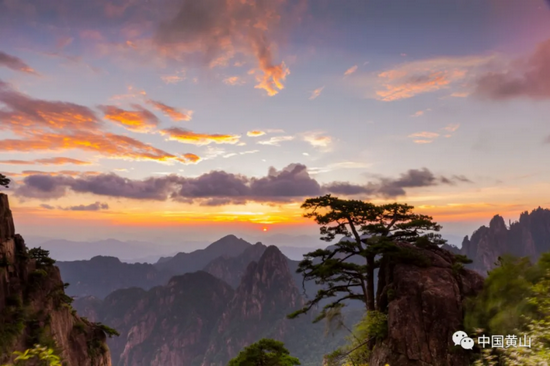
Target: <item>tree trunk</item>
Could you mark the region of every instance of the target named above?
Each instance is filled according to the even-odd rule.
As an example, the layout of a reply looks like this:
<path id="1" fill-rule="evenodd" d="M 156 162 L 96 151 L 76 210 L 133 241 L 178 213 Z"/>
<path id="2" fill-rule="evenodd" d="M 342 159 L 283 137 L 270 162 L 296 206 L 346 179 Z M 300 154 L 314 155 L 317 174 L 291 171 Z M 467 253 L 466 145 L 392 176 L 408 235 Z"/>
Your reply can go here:
<path id="1" fill-rule="evenodd" d="M 370 254 L 366 256 L 367 262 L 367 311 L 372 311 L 376 310 L 375 304 L 374 283 L 374 272 L 375 256 Z"/>

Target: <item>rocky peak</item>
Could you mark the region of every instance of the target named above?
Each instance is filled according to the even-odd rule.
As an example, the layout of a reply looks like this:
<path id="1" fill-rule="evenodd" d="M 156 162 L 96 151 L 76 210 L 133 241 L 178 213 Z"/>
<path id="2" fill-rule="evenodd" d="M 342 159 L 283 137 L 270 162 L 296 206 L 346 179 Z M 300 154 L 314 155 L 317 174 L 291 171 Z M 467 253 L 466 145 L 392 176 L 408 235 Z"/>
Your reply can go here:
<path id="1" fill-rule="evenodd" d="M 467 236 L 462 243 L 461 254 L 466 255 L 475 262 L 468 266 L 483 275 L 494 268 L 500 256 L 507 254 L 522 257 L 529 257 L 535 262 L 541 254 L 550 250 L 550 210 L 539 207 L 530 213 L 524 211 L 520 216 L 519 221 L 512 223 L 507 228 L 503 218 L 499 215 L 494 216 L 490 222 L 488 227 L 482 226 L 473 233 L 469 240 Z"/>
<path id="2" fill-rule="evenodd" d="M 78 316 L 71 306 L 72 299 L 63 292 L 65 287 L 58 268 L 54 266 L 49 258 L 33 258 L 28 250 L 22 237 L 15 233 L 13 219 L 9 206 L 8 197 L 4 194 L 0 194 L 0 325 L 0 364 L 9 361 L 13 351 L 22 351 L 38 343 L 53 348 L 68 365 L 91 366 L 111 366 L 109 349 L 106 344 L 106 336 L 101 326 Z"/>
<path id="3" fill-rule="evenodd" d="M 458 330 L 463 330 L 463 304 L 466 297 L 475 295 L 483 288 L 483 278 L 473 271 L 462 268 L 456 261 L 454 254 L 440 248 L 421 248 L 406 243 L 398 244 L 404 256 L 395 258 L 383 258 L 380 269 L 377 298 L 380 310 L 387 313 L 388 337 L 376 344 L 369 364 L 375 365 L 428 366 L 469 366 L 469 353 L 454 346 L 451 335 Z"/>

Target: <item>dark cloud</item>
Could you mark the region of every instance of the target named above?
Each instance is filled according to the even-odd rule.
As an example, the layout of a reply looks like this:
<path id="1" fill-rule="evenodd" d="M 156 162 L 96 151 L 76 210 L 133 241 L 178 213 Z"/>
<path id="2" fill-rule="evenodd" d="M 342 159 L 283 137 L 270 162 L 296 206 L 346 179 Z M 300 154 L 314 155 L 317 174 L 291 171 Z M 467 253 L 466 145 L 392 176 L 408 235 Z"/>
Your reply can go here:
<path id="1" fill-rule="evenodd" d="M 248 201 L 263 202 L 291 202 L 328 193 L 349 196 L 360 195 L 393 198 L 406 195 L 405 189 L 470 181 L 463 176 L 437 177 L 426 168 L 418 170 L 412 169 L 403 174 L 398 179 L 380 178 L 376 181 L 361 185 L 344 182 L 335 182 L 322 186 L 308 174 L 306 165 L 292 164 L 279 171 L 271 167 L 266 177 L 257 178 L 239 175 L 222 171 L 213 171 L 194 178 L 189 178 L 173 175 L 136 180 L 121 177 L 115 174 L 83 175 L 74 177 L 57 175 L 53 176 L 38 175 L 26 177 L 21 186 L 16 189 L 16 195 L 32 198 L 59 198 L 66 194 L 68 189 L 78 193 L 90 193 L 103 196 L 163 201 L 168 199 L 188 203 L 197 203 L 204 206 L 217 206 L 229 204 L 243 204 Z"/>
<path id="2" fill-rule="evenodd" d="M 102 203 L 98 201 L 98 202 L 93 203 L 88 205 L 82 205 L 72 206 L 65 208 L 62 209 L 64 210 L 77 211 L 94 211 L 105 210 L 109 209 L 109 205 L 105 203 Z"/>
<path id="3" fill-rule="evenodd" d="M 370 195 L 376 193 L 376 188 L 369 185 L 358 185 L 345 182 L 334 182 L 327 185 L 323 186 L 323 191 L 327 193 L 335 194 L 340 195 L 356 195 L 365 194 Z"/>
<path id="4" fill-rule="evenodd" d="M 42 204 L 39 206 L 45 209 L 51 210 L 55 209 L 55 207 L 47 204 Z"/>
<path id="5" fill-rule="evenodd" d="M 510 70 L 504 71 L 489 72 L 483 75 L 477 80 L 476 91 L 477 94 L 491 99 L 500 100 L 521 97 L 525 97 L 535 99 L 543 99 L 550 98 L 550 39 L 538 45 L 536 50 L 529 58 L 517 61 L 510 66 Z"/>
<path id="6" fill-rule="evenodd" d="M 292 164 L 278 172 L 274 167 L 269 168 L 268 176 L 258 179 L 252 178 L 250 186 L 252 196 L 257 197 L 282 198 L 285 197 L 294 197 L 315 196 L 321 194 L 321 188 L 318 182 L 309 176 L 306 166 L 301 164 Z"/>
<path id="7" fill-rule="evenodd" d="M 15 71 L 17 71 L 32 74 L 36 74 L 36 72 L 22 60 L 19 58 L 5 53 L 0 50 L 0 66 L 3 66 Z"/>

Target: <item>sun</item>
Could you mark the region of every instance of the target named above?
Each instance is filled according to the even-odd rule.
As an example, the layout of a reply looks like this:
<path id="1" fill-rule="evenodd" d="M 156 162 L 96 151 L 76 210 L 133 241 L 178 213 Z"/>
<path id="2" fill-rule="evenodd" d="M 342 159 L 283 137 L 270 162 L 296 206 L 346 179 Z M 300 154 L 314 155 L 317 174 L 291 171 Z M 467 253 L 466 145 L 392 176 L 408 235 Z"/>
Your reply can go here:
<path id="1" fill-rule="evenodd" d="M 265 226 L 262 230 L 263 232 L 267 232 L 268 230 L 267 226 L 266 228 Z"/>

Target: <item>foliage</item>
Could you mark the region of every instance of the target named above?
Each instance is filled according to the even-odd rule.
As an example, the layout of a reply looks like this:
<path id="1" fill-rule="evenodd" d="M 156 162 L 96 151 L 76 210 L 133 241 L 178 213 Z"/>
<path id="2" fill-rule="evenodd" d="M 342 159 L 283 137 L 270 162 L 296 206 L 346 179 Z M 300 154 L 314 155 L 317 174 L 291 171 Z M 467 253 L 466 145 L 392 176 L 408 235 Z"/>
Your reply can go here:
<path id="1" fill-rule="evenodd" d="M 119 332 L 112 328 L 109 327 L 99 322 L 98 323 L 94 323 L 95 326 L 100 329 L 110 338 L 112 338 L 112 336 L 120 336 Z"/>
<path id="2" fill-rule="evenodd" d="M 241 351 L 238 356 L 231 360 L 228 365 L 231 366 L 289 366 L 300 365 L 300 362 L 297 358 L 290 356 L 289 351 L 285 348 L 283 343 L 272 339 L 266 339 L 264 338 Z"/>
<path id="3" fill-rule="evenodd" d="M 33 248 L 28 251 L 28 255 L 31 259 L 35 259 L 38 267 L 52 267 L 55 262 L 55 260 L 49 257 L 49 251 L 45 250 L 40 247 L 36 248 Z"/>
<path id="4" fill-rule="evenodd" d="M 21 299 L 18 297 L 14 296 L 9 298 L 5 307 L 0 314 L 0 324 L 3 324 L 0 328 L 0 354 L 5 353 L 9 350 L 16 338 L 21 335 L 25 328 L 25 324 L 27 317 L 27 310 L 23 307 Z"/>
<path id="5" fill-rule="evenodd" d="M 465 320 L 466 331 L 472 332 L 479 327 L 489 334 L 509 334 L 514 330 L 524 330 L 526 324 L 524 317 L 536 317 L 537 309 L 529 300 L 533 295 L 533 284 L 542 278 L 541 268 L 532 265 L 528 258 L 516 258 L 509 256 L 499 258 L 499 266 L 490 272 L 485 282 L 483 291 L 477 296 L 468 302 Z"/>
<path id="6" fill-rule="evenodd" d="M 0 174 L 0 186 L 7 188 L 9 188 L 10 180 L 10 179 L 5 176 L 6 175 Z"/>
<path id="7" fill-rule="evenodd" d="M 530 338 L 532 347 L 518 347 L 482 349 L 481 358 L 475 361 L 475 366 L 512 365 L 523 365 L 530 366 L 547 365 L 550 358 L 550 253 L 545 253 L 536 265 L 531 265 L 528 259 L 508 257 L 500 260 L 501 266 L 489 273 L 483 295 L 466 316 L 470 326 L 476 321 L 480 322 L 481 318 L 484 314 L 491 317 L 487 322 L 481 323 L 489 328 L 478 329 L 478 332 L 497 334 L 515 334 L 523 339 L 523 335 Z M 501 310 L 496 308 L 497 303 Z"/>
<path id="8" fill-rule="evenodd" d="M 14 364 L 8 364 L 2 366 L 13 366 L 26 365 L 28 364 L 27 360 L 36 359 L 42 361 L 38 364 L 41 366 L 61 366 L 61 359 L 55 353 L 53 349 L 36 344 L 34 347 L 23 352 L 14 351 L 13 355 L 16 356 Z M 34 362 L 33 365 L 37 365 Z"/>
<path id="9" fill-rule="evenodd" d="M 402 253 L 396 242 L 418 243 L 422 246 L 437 246 L 446 242 L 436 233 L 441 227 L 432 221 L 431 217 L 412 213 L 414 207 L 397 203 L 380 205 L 356 200 L 345 200 L 327 195 L 306 200 L 301 207 L 306 210 L 305 217 L 312 218 L 320 225 L 321 240 L 329 242 L 335 239 L 337 235 L 347 238 L 326 249 L 320 249 L 306 254 L 300 263 L 297 272 L 303 275 L 304 281 L 314 280 L 316 284 L 323 286 L 312 300 L 308 301 L 303 308 L 289 315 L 289 318 L 294 318 L 309 311 L 323 300 L 332 299 L 322 310 L 316 321 L 323 319 L 329 310 L 339 306 L 348 300 L 358 300 L 364 302 L 367 312 L 376 310 L 374 287 L 374 270 L 380 266 L 379 256 L 390 253 L 403 260 L 409 260 L 422 265 L 430 265 L 429 261 L 416 253 Z M 361 265 L 348 259 L 361 259 Z"/>
<path id="10" fill-rule="evenodd" d="M 371 352 L 367 344 L 373 340 L 381 340 L 386 338 L 388 330 L 387 319 L 387 315 L 378 311 L 373 311 L 367 313 L 359 323 L 355 327 L 350 337 L 348 337 L 348 344 L 325 357 L 326 362 L 328 366 L 367 365 Z"/>

